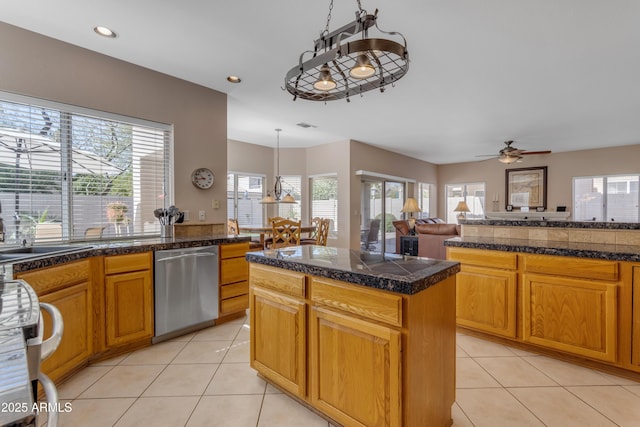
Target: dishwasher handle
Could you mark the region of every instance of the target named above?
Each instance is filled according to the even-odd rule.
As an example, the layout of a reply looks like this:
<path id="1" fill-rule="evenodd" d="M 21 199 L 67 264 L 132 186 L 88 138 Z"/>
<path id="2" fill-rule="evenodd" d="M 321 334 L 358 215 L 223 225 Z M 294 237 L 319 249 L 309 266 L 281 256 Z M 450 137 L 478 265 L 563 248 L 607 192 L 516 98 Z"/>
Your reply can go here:
<path id="1" fill-rule="evenodd" d="M 157 262 L 164 262 L 171 261 L 179 259 L 195 257 L 212 256 L 217 256 L 217 253 L 211 252 L 197 252 L 199 253 L 195 253 L 183 254 L 169 257 L 156 259 Z"/>

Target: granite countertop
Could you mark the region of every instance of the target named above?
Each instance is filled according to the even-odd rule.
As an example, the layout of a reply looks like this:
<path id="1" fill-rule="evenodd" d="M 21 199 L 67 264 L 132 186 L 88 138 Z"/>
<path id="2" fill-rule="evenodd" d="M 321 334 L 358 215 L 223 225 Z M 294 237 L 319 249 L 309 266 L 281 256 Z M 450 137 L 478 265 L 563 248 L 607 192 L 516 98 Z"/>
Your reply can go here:
<path id="1" fill-rule="evenodd" d="M 306 245 L 247 253 L 246 258 L 249 262 L 266 265 L 365 286 L 409 295 L 417 293 L 435 284 L 460 271 L 460 265 L 456 262 L 391 254 L 381 254 L 323 246 Z"/>
<path id="2" fill-rule="evenodd" d="M 606 222 L 584 221 L 548 220 L 540 221 L 542 220 L 494 219 L 484 219 L 478 220 L 472 219 L 460 220 L 460 224 L 472 226 L 476 225 L 489 226 L 529 227 L 569 228 L 576 229 L 618 230 L 640 230 L 640 223 L 628 222 Z M 537 215 L 533 211 L 532 216 Z"/>
<path id="3" fill-rule="evenodd" d="M 551 241 L 519 239 L 484 237 L 456 237 L 444 241 L 444 246 L 494 250 L 524 253 L 563 256 L 636 262 L 640 262 L 640 246 L 608 244 Z"/>
<path id="4" fill-rule="evenodd" d="M 10 264 L 13 273 L 17 273 L 64 263 L 94 256 L 111 255 L 119 255 L 143 252 L 185 248 L 192 247 L 206 246 L 249 241 L 251 236 L 211 235 L 206 236 L 182 238 L 157 238 L 114 241 L 76 242 L 68 244 L 71 252 L 44 254 L 32 256 L 18 260 L 8 261 L 0 264 Z M 57 248 L 68 245 L 63 244 L 55 244 Z"/>

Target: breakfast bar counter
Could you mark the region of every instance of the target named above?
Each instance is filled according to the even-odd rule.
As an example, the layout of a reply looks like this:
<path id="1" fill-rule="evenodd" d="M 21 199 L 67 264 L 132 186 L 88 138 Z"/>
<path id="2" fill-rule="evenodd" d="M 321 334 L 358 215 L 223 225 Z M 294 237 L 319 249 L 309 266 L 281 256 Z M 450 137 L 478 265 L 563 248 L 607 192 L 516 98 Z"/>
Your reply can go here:
<path id="1" fill-rule="evenodd" d="M 451 426 L 451 407 L 455 398 L 455 276 L 460 267 L 457 262 L 364 252 L 320 246 L 298 246 L 258 252 L 249 252 L 246 257 L 250 264 L 250 313 L 251 365 L 261 377 L 324 416 L 337 426 Z"/>

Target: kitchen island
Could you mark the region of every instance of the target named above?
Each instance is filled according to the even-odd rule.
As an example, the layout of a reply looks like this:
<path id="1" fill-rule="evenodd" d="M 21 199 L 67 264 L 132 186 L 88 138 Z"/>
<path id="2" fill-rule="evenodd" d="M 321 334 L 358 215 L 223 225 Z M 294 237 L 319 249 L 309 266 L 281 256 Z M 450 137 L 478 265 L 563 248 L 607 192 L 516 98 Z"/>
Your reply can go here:
<path id="1" fill-rule="evenodd" d="M 451 407 L 455 399 L 455 274 L 460 270 L 457 262 L 354 251 L 322 246 L 301 246 L 248 253 L 246 257 L 250 264 L 250 280 L 251 366 L 266 380 L 338 425 L 351 426 L 448 426 L 452 424 Z"/>

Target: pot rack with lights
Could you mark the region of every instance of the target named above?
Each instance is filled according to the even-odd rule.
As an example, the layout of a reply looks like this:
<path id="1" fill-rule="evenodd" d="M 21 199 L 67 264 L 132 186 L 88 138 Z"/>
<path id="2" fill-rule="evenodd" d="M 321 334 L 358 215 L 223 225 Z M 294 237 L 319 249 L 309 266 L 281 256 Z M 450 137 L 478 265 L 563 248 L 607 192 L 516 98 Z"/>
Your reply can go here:
<path id="1" fill-rule="evenodd" d="M 278 128 L 274 130 L 277 132 L 276 159 L 276 171 L 275 182 L 273 191 L 268 191 L 266 196 L 259 202 L 262 204 L 270 204 L 287 203 L 291 204 L 296 203 L 295 198 L 288 192 L 282 199 L 281 197 L 283 192 L 281 178 L 279 170 L 279 134 L 283 130 Z"/>
<path id="2" fill-rule="evenodd" d="M 294 101 L 298 98 L 315 101 L 327 101 L 345 98 L 349 103 L 349 97 L 375 89 L 384 92 L 385 86 L 394 84 L 407 73 L 409 61 L 406 38 L 399 32 L 384 32 L 378 27 L 377 18 L 378 10 L 373 14 L 368 14 L 357 0 L 358 9 L 355 13 L 356 20 L 329 33 L 333 0 L 331 0 L 325 29 L 314 43 L 314 49 L 302 53 L 299 58 L 299 63 L 285 75 L 285 89 L 294 96 Z M 386 38 L 369 38 L 369 31 L 373 27 L 383 35 L 396 37 L 402 43 Z M 307 54 L 312 54 L 311 58 L 304 60 Z"/>

